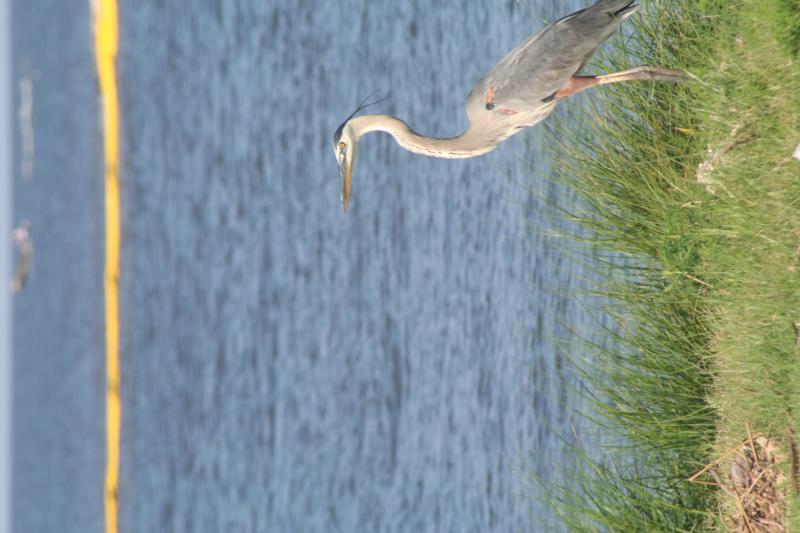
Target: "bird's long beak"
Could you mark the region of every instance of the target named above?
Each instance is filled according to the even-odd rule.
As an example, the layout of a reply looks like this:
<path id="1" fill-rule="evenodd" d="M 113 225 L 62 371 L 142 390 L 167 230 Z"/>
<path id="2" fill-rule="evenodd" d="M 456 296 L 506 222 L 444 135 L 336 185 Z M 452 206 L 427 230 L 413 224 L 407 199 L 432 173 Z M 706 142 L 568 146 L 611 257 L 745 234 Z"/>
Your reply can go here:
<path id="1" fill-rule="evenodd" d="M 343 210 L 346 214 L 349 204 L 351 183 L 352 167 L 352 160 L 345 157 L 339 167 L 341 190 L 341 197 Z"/>

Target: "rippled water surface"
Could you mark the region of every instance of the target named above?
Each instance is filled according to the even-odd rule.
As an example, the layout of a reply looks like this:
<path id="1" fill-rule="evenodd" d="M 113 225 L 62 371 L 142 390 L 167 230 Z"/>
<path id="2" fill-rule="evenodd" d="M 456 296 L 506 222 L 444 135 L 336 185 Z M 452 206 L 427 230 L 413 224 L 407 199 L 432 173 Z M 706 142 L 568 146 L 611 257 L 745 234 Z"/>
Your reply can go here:
<path id="1" fill-rule="evenodd" d="M 552 516 L 533 500 L 529 469 L 558 482 L 570 460 L 555 435 L 569 433 L 577 404 L 552 338 L 570 338 L 565 323 L 587 336 L 593 327 L 573 292 L 588 273 L 542 235 L 553 220 L 542 214 L 540 194 L 569 205 L 572 200 L 546 181 L 535 131 L 518 136 L 483 158 L 459 161 L 429 159 L 404 152 L 387 136 L 371 135 L 360 143 L 350 214 L 342 215 L 330 135 L 361 99 L 375 90 L 392 93 L 375 111 L 397 114 L 422 133 L 451 136 L 467 127 L 463 104 L 471 84 L 510 48 L 549 20 L 582 6 L 583 2 L 429 0 L 180 1 L 121 1 L 121 43 L 118 61 L 122 115 L 123 236 L 122 315 L 123 434 L 120 498 L 122 531 L 283 532 L 501 532 L 543 530 Z M 102 481 L 103 424 L 101 419 L 81 436 L 99 460 L 85 464 L 86 483 L 54 500 L 65 506 L 74 500 L 91 517 L 102 500 L 92 480 Z M 102 328 L 95 329 L 101 342 L 81 353 L 96 359 L 75 384 L 97 396 L 64 398 L 66 407 L 102 417 L 102 353 Z M 92 279 L 102 264 L 102 246 L 93 243 L 99 227 L 80 234 L 91 237 L 77 256 L 95 262 L 66 266 Z M 38 270 L 31 286 L 29 320 L 35 321 L 49 295 L 34 287 L 48 274 Z M 17 432 L 30 458 L 50 430 Z M 82 180 L 97 187 L 99 158 L 96 146 L 80 154 L 93 170 Z M 80 218 L 93 229 L 100 212 L 91 188 Z M 33 179 L 44 183 L 57 164 L 38 155 Z M 17 327 L 17 358 L 34 349 L 24 325 Z M 23 193 L 31 211 L 48 201 L 43 191 Z M 60 94 L 52 87 L 36 95 L 55 106 Z M 73 338 L 53 332 L 67 350 L 81 351 Z M 74 531 L 96 530 L 100 523 L 75 520 Z M 96 307 L 90 281 L 79 300 Z M 55 446 L 53 465 L 72 450 Z M 39 233 L 40 247 L 57 237 Z M 22 518 L 19 531 L 38 531 Z M 18 489 L 35 470 L 16 477 Z M 63 135 L 83 134 L 68 124 Z M 63 45 L 82 52 L 86 43 Z M 87 319 L 102 325 L 102 313 Z"/>

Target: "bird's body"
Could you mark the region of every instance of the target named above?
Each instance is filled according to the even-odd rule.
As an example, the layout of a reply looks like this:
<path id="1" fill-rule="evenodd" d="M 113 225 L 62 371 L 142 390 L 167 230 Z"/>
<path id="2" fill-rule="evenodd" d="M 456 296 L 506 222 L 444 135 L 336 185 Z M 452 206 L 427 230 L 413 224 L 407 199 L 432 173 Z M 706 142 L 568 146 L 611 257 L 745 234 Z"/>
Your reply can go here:
<path id="1" fill-rule="evenodd" d="M 334 134 L 334 149 L 340 162 L 343 206 L 347 208 L 350 190 L 350 175 L 358 139 L 369 132 L 381 131 L 391 134 L 403 148 L 416 153 L 441 158 L 466 158 L 485 154 L 514 134 L 541 121 L 549 115 L 564 98 L 593 86 L 635 79 L 677 81 L 682 80 L 682 73 L 663 69 L 644 67 L 606 76 L 576 76 L 590 60 L 597 47 L 618 29 L 623 20 L 635 13 L 640 8 L 631 0 L 600 0 L 592 6 L 562 18 L 526 40 L 500 60 L 472 89 L 467 98 L 466 109 L 470 124 L 468 130 L 458 137 L 439 139 L 420 135 L 398 118 L 386 115 L 351 116 Z"/>

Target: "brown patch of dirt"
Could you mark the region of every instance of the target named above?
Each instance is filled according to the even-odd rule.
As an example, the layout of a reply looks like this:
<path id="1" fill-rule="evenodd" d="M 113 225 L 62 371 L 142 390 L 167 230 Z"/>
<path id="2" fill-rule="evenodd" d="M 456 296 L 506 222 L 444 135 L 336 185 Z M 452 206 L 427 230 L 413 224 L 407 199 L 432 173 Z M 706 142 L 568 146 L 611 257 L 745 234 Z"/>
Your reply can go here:
<path id="1" fill-rule="evenodd" d="M 782 533 L 787 531 L 787 508 L 785 492 L 787 488 L 781 465 L 787 459 L 776 440 L 760 435 L 753 436 L 752 432 L 748 426 L 748 436 L 742 443 L 726 452 L 717 462 L 709 464 L 690 478 L 690 482 L 716 486 L 721 489 L 720 504 L 720 517 L 725 526 L 738 533 Z M 796 470 L 796 449 L 791 432 L 789 438 L 793 454 L 792 461 L 793 470 Z"/>

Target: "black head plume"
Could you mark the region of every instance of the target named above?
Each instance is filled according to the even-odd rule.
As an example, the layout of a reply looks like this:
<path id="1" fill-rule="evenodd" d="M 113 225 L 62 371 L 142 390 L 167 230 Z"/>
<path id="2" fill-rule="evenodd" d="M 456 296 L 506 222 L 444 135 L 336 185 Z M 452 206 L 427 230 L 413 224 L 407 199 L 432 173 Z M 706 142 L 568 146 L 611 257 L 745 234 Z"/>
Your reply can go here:
<path id="1" fill-rule="evenodd" d="M 371 106 L 381 103 L 390 97 L 391 93 L 389 93 L 381 99 L 370 102 L 367 101 L 377 93 L 377 89 L 367 96 L 337 129 L 334 134 L 334 146 L 338 145 L 342 135 L 343 129 L 347 122 L 363 110 Z"/>

